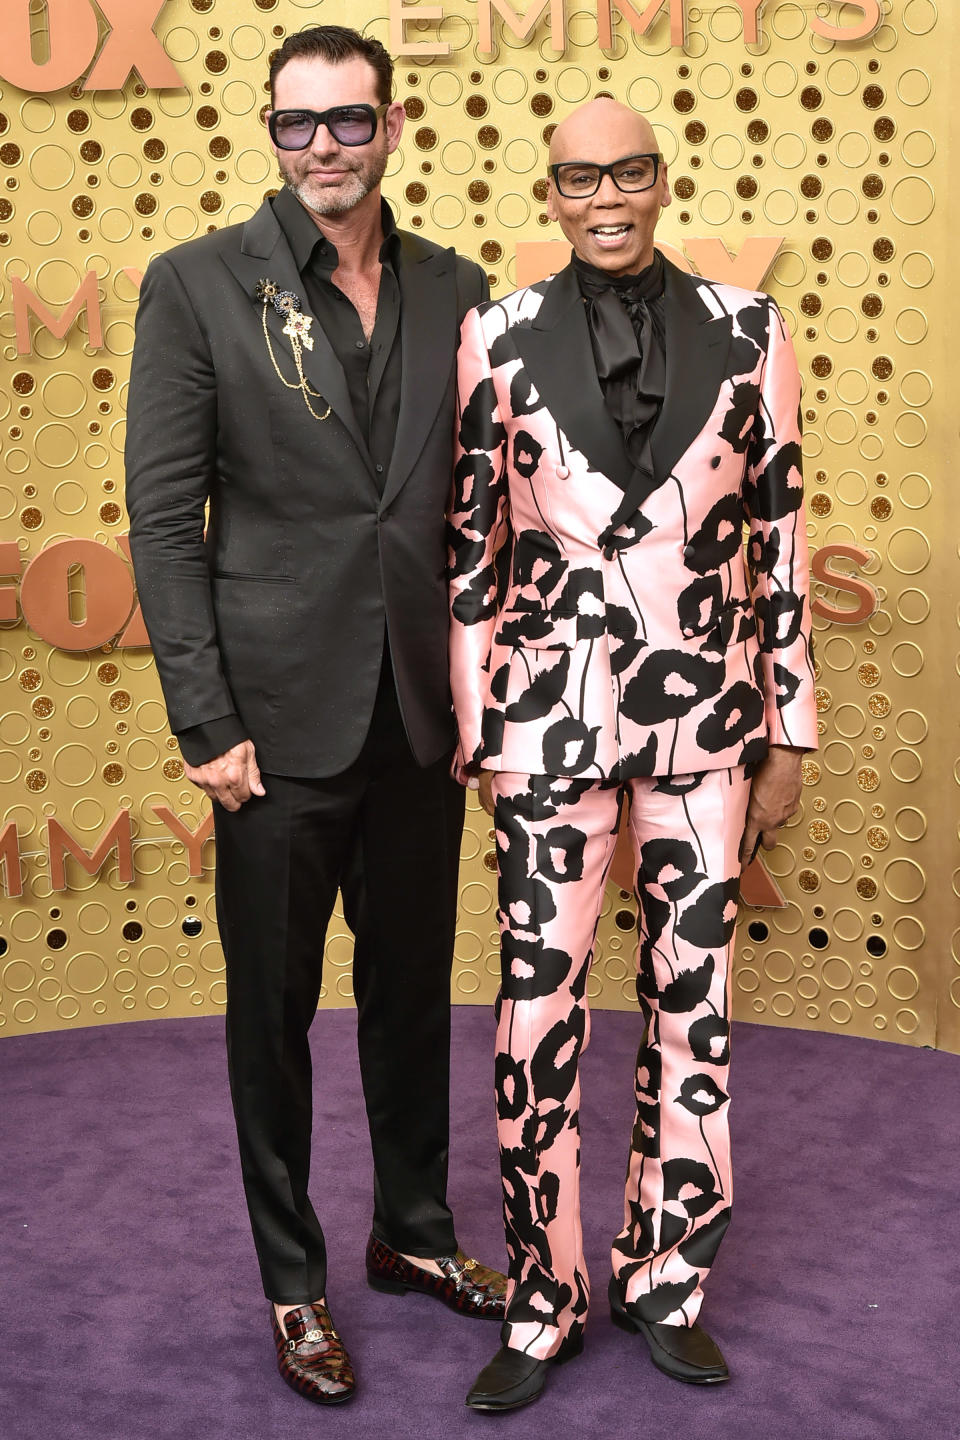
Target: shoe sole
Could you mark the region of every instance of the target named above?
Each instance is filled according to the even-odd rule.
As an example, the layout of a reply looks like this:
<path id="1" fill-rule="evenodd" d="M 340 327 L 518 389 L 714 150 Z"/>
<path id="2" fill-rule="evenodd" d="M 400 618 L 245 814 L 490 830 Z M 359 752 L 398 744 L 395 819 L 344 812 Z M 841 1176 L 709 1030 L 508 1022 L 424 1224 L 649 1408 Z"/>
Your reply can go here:
<path id="1" fill-rule="evenodd" d="M 356 1388 L 342 1395 L 329 1397 L 312 1394 L 302 1389 L 281 1371 L 281 1377 L 291 1390 L 308 1402 L 324 1406 L 344 1404 L 352 1400 L 356 1394 Z"/>
<path id="2" fill-rule="evenodd" d="M 384 1294 L 405 1295 L 413 1288 L 401 1282 L 379 1277 L 368 1271 L 367 1276 L 367 1283 L 374 1290 Z"/>
<path id="3" fill-rule="evenodd" d="M 392 1280 L 378 1276 L 368 1271 L 367 1282 L 370 1288 L 380 1293 L 403 1297 L 408 1294 L 424 1295 L 428 1298 L 437 1298 L 454 1312 L 470 1318 L 478 1318 L 503 1322 L 503 1312 L 490 1314 L 475 1310 L 465 1310 L 446 1300 L 434 1291 L 426 1290 L 419 1286 Z"/>
<path id="4" fill-rule="evenodd" d="M 656 1368 L 673 1379 L 687 1384 L 703 1386 L 726 1383 L 730 1378 L 729 1374 L 725 1375 L 695 1377 L 681 1374 L 671 1368 L 659 1358 L 657 1349 L 647 1332 L 642 1322 L 634 1320 L 632 1316 L 611 1306 L 611 1320 L 615 1326 L 628 1333 L 641 1336 L 647 1345 L 651 1360 Z"/>
<path id="5" fill-rule="evenodd" d="M 536 1394 L 524 1399 L 502 1404 L 488 1403 L 476 1404 L 469 1401 L 465 1402 L 467 1408 L 482 1414 L 490 1414 L 507 1413 L 527 1406 L 534 1403 L 542 1397 L 545 1387 L 542 1387 Z"/>

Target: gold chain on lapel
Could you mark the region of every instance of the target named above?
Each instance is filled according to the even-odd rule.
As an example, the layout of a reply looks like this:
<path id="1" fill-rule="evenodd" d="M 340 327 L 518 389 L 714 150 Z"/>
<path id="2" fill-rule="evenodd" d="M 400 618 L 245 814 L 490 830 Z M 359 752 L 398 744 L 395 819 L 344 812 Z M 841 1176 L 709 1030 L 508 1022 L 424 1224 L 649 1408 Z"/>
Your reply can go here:
<path id="1" fill-rule="evenodd" d="M 310 413 L 318 421 L 325 421 L 331 413 L 330 402 L 322 415 L 313 408 L 310 397 L 323 400 L 323 396 L 309 385 L 303 370 L 302 352 L 304 348 L 312 351 L 314 343 L 310 330 L 314 319 L 301 312 L 299 299 L 294 292 L 280 290 L 276 283 L 266 278 L 258 282 L 255 293 L 257 299 L 262 301 L 261 323 L 270 359 L 276 374 L 285 387 L 299 390 Z M 288 381 L 281 372 L 273 348 L 267 324 L 267 309 L 270 304 L 286 321 L 283 333 L 289 337 L 298 376 L 298 383 Z"/>

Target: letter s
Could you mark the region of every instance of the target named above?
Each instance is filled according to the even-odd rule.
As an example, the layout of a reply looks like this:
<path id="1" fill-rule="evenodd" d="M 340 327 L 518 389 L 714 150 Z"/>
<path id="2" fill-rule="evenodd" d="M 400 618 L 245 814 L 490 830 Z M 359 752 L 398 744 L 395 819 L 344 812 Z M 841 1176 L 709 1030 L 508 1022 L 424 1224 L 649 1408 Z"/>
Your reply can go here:
<path id="1" fill-rule="evenodd" d="M 831 560 L 845 558 L 860 566 L 866 564 L 871 558 L 870 552 L 857 545 L 837 543 L 821 547 L 815 552 L 810 565 L 812 577 L 839 591 L 851 594 L 859 601 L 854 610 L 832 606 L 819 597 L 811 597 L 811 611 L 831 623 L 850 625 L 862 623 L 875 613 L 879 604 L 879 598 L 873 586 L 858 576 L 835 571 L 831 567 Z"/>
<path id="2" fill-rule="evenodd" d="M 863 13 L 863 19 L 851 26 L 840 26 L 821 19 L 815 15 L 811 17 L 811 29 L 819 36 L 832 40 L 850 41 L 868 38 L 878 30 L 883 20 L 883 10 L 880 0 L 856 0 L 854 7 Z"/>

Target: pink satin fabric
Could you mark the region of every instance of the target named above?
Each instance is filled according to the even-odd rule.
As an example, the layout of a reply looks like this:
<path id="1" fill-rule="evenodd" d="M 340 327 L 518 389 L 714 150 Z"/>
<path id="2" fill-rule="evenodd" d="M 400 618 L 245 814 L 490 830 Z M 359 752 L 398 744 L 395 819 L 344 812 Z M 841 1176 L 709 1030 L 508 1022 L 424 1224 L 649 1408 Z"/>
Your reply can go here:
<path id="1" fill-rule="evenodd" d="M 625 1286 L 626 1304 L 642 1314 L 647 1303 L 665 1323 L 691 1325 L 700 1311 L 703 1281 L 724 1228 L 732 1193 L 727 1101 L 729 990 L 739 853 L 749 791 L 741 770 L 708 772 L 684 795 L 660 793 L 655 779 L 629 781 L 630 827 L 642 890 L 666 922 L 641 970 L 640 1000 L 650 1020 L 637 1058 L 638 1112 L 628 1151 L 623 1227 L 613 1243 L 613 1271 Z M 502 859 L 499 896 L 504 978 L 497 1025 L 499 1136 L 503 1164 L 509 1272 L 507 1344 L 542 1359 L 555 1353 L 567 1333 L 584 1325 L 589 1298 L 579 1205 L 579 1056 L 589 1043 L 588 975 L 619 819 L 618 787 L 593 784 L 579 795 L 577 782 L 550 780 L 551 796 L 563 798 L 539 819 L 526 774 L 500 773 L 494 777 L 497 839 Z M 548 992 L 514 999 L 517 990 L 542 989 L 547 969 L 557 973 Z M 700 1022 L 715 1033 L 691 1050 L 691 1028 Z M 678 994 L 684 971 L 706 977 Z M 730 939 L 706 949 L 700 941 L 718 937 L 721 922 Z M 705 1231 L 704 1252 L 691 1262 L 696 1236 Z M 650 931 L 641 912 L 639 957 Z M 526 849 L 530 861 L 523 877 L 516 857 Z M 529 888 L 538 877 L 550 894 Z M 730 898 L 721 900 L 717 887 L 726 883 Z M 679 1303 L 660 1314 L 675 1294 Z"/>

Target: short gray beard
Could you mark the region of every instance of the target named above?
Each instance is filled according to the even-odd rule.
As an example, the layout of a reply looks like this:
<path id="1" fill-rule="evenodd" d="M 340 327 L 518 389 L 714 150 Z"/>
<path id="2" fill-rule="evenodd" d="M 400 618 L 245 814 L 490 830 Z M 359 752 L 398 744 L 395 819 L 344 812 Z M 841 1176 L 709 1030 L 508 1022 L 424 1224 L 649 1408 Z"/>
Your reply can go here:
<path id="1" fill-rule="evenodd" d="M 287 186 L 300 202 L 315 215 L 323 217 L 341 215 L 349 212 L 379 185 L 386 170 L 387 156 L 378 157 L 362 170 L 353 171 L 334 195 L 324 186 L 317 195 L 312 191 L 309 178 L 299 183 L 292 177 L 284 175 Z"/>

